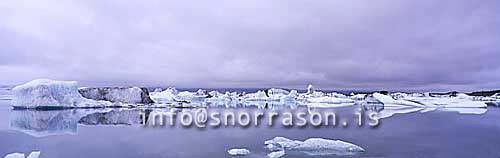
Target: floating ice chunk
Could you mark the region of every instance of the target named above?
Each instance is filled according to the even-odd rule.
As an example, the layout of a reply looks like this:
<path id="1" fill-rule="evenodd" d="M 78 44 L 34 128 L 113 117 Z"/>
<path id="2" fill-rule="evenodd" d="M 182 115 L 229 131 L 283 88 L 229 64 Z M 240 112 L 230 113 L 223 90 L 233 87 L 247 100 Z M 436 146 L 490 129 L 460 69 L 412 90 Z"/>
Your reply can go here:
<path id="1" fill-rule="evenodd" d="M 247 101 L 267 101 L 268 99 L 268 98 L 265 92 L 259 90 L 258 92 L 254 93 L 250 93 L 243 96 L 244 100 Z"/>
<path id="2" fill-rule="evenodd" d="M 298 97 L 298 94 L 296 90 L 291 90 L 289 94 L 281 96 L 280 101 L 286 101 L 284 102 L 288 101 L 292 101 L 295 102 L 297 97 Z"/>
<path id="3" fill-rule="evenodd" d="M 153 103 L 153 102 L 150 98 L 148 90 L 146 88 L 132 87 L 127 88 L 121 87 L 113 87 L 93 88 L 89 88 L 85 87 L 83 88 L 79 88 L 78 92 L 84 97 L 89 99 L 98 100 L 103 100 L 113 102 L 117 102 L 135 104 L 146 104 Z"/>
<path id="4" fill-rule="evenodd" d="M 150 93 L 150 98 L 156 103 L 170 103 L 179 102 L 182 100 L 177 97 L 178 92 L 175 88 L 169 87 L 169 88 L 161 92 L 158 92 Z"/>
<path id="5" fill-rule="evenodd" d="M 311 103 L 322 103 L 335 104 L 350 103 L 354 103 L 354 100 L 347 98 L 341 98 L 326 96 L 321 97 L 309 98 L 306 100 Z"/>
<path id="6" fill-rule="evenodd" d="M 307 90 L 306 94 L 313 94 L 315 92 L 314 88 L 312 84 L 309 84 L 307 88 Z"/>
<path id="7" fill-rule="evenodd" d="M 329 155 L 354 155 L 366 151 L 361 147 L 351 143 L 339 140 L 331 140 L 320 138 L 309 138 L 302 143 L 297 146 L 287 149 L 290 151 L 294 151 L 303 153 L 310 156 Z"/>
<path id="8" fill-rule="evenodd" d="M 285 154 L 296 155 L 294 154 L 301 155 L 314 156 L 335 155 L 342 156 L 349 155 L 355 155 L 361 153 L 365 151 L 362 147 L 351 143 L 339 140 L 332 140 L 320 138 L 310 138 L 302 142 L 300 141 L 292 140 L 282 137 L 276 137 L 271 140 L 265 141 L 266 146 L 269 150 L 274 152 L 279 151 L 283 151 L 287 153 Z M 272 155 L 280 155 L 285 153 L 276 153 Z"/>
<path id="9" fill-rule="evenodd" d="M 76 104 L 82 101 L 82 98 L 78 91 L 77 81 L 56 81 L 45 79 L 37 79 L 22 85 L 17 86 L 13 88 L 14 97 L 11 103 L 16 106 L 28 107 L 49 106 L 76 106 Z"/>
<path id="10" fill-rule="evenodd" d="M 293 147 L 298 145 L 302 143 L 301 141 L 290 140 L 290 139 L 282 137 L 276 137 L 270 140 L 265 141 L 264 143 L 269 150 L 271 151 L 275 151 L 284 150 L 284 149 Z"/>
<path id="11" fill-rule="evenodd" d="M 25 155 L 26 154 L 20 153 L 12 153 L 7 155 L 3 158 L 26 158 Z M 40 152 L 41 151 L 35 151 L 31 152 L 27 158 L 39 158 Z"/>
<path id="12" fill-rule="evenodd" d="M 428 107 L 434 107 L 455 108 L 465 108 L 463 107 L 470 108 L 478 108 L 487 107 L 486 103 L 485 103 L 481 101 L 474 101 L 470 99 L 465 99 L 458 97 L 408 97 L 403 99 L 408 100 L 410 100 L 414 102 L 417 102 L 424 105 Z"/>
<path id="13" fill-rule="evenodd" d="M 15 107 L 28 108 L 56 107 L 98 107 L 109 106 L 112 104 L 108 102 L 99 101 L 83 98 L 78 92 L 78 86 L 76 81 L 57 81 L 46 79 L 38 79 L 29 82 L 25 84 L 14 87 L 12 91 L 14 96 L 12 102 Z"/>
<path id="14" fill-rule="evenodd" d="M 229 155 L 236 156 L 244 156 L 250 154 L 250 150 L 246 149 L 231 149 L 227 151 Z"/>
<path id="15" fill-rule="evenodd" d="M 177 95 L 178 98 L 184 100 L 190 100 L 195 97 L 196 93 L 187 91 L 182 91 L 184 92 L 179 92 Z"/>
<path id="16" fill-rule="evenodd" d="M 266 158 L 279 158 L 284 156 L 285 155 L 285 151 L 283 150 L 279 151 L 272 152 L 268 154 L 267 154 Z"/>
<path id="17" fill-rule="evenodd" d="M 35 151 L 31 152 L 27 158 L 39 158 L 40 154 L 40 151 Z"/>
<path id="18" fill-rule="evenodd" d="M 364 99 L 366 96 L 366 94 L 356 94 L 349 97 L 350 98 L 354 100 L 359 101 L 365 100 Z"/>
<path id="19" fill-rule="evenodd" d="M 273 96 L 278 95 L 276 96 L 288 95 L 290 92 L 286 90 L 277 88 L 270 88 L 272 89 L 268 89 L 267 92 L 268 96 Z"/>
<path id="20" fill-rule="evenodd" d="M 384 106 L 408 106 L 423 107 L 424 105 L 410 101 L 404 100 L 396 100 L 389 96 L 378 93 L 374 93 L 373 96 L 373 98 L 384 104 Z"/>
<path id="21" fill-rule="evenodd" d="M 25 158 L 25 154 L 23 153 L 12 153 L 7 155 L 3 158 Z"/>

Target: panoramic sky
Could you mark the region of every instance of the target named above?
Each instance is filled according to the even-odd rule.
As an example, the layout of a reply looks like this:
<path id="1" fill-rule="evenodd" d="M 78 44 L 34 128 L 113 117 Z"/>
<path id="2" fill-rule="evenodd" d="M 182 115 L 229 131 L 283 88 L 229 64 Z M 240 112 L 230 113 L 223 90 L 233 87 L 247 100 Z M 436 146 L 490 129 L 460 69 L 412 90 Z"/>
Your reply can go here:
<path id="1" fill-rule="evenodd" d="M 238 1 L 226 0 L 195 1 L 191 0 L 153 0 L 149 1 L 113 0 L 82 0 L 78 1 L 44 0 L 1 0 L 0 8 L 0 85 L 17 84 L 38 78 L 47 78 L 61 80 L 76 80 L 85 85 L 153 85 L 187 87 L 295 87 L 304 88 L 310 83 L 322 88 L 345 89 L 420 89 L 463 90 L 500 89 L 500 1 L 496 0 L 376 0 L 285 0 L 281 1 L 259 0 Z"/>

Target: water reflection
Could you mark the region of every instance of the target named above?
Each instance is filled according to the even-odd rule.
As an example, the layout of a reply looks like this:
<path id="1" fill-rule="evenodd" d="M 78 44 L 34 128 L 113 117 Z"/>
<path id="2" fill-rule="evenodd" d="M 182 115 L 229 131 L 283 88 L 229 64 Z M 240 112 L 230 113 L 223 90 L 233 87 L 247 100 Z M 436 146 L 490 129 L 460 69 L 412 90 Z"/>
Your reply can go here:
<path id="1" fill-rule="evenodd" d="M 10 127 L 11 129 L 25 133 L 35 137 L 42 137 L 54 135 L 71 134 L 76 134 L 77 132 L 78 124 L 91 125 L 129 125 L 137 123 L 140 123 L 141 120 L 138 114 L 138 109 L 134 110 L 128 109 L 73 109 L 71 110 L 50 110 L 46 111 L 28 110 L 12 110 L 10 114 Z"/>
<path id="2" fill-rule="evenodd" d="M 54 135 L 71 134 L 76 134 L 78 129 L 78 125 L 87 125 L 91 126 L 98 125 L 102 126 L 121 125 L 139 125 L 144 121 L 148 122 L 148 117 L 154 112 L 160 112 L 175 113 L 196 110 L 191 108 L 176 108 L 164 107 L 162 108 L 139 108 L 127 109 L 123 108 L 107 109 L 81 109 L 59 110 L 40 111 L 34 110 L 12 110 L 10 114 L 10 128 L 30 135 L 36 137 L 42 137 Z M 269 110 L 273 111 L 305 109 L 310 112 L 313 109 L 321 110 L 328 109 L 342 109 L 346 112 L 352 113 L 352 109 L 360 109 L 366 111 L 373 111 L 378 113 L 378 117 L 384 119 L 396 116 L 396 114 L 404 114 L 417 112 L 421 113 L 425 113 L 433 111 L 437 111 L 456 112 L 460 114 L 483 114 L 488 110 L 485 108 L 448 108 L 426 107 L 398 106 L 385 106 L 382 104 L 364 104 L 360 103 L 352 104 L 337 104 L 331 105 L 323 103 L 321 104 L 312 104 L 300 105 L 295 103 L 275 102 L 247 102 L 243 104 L 222 104 L 224 105 L 209 104 L 205 107 L 212 108 L 235 110 L 251 109 L 262 110 Z M 146 112 L 145 118 L 142 118 L 141 111 Z"/>

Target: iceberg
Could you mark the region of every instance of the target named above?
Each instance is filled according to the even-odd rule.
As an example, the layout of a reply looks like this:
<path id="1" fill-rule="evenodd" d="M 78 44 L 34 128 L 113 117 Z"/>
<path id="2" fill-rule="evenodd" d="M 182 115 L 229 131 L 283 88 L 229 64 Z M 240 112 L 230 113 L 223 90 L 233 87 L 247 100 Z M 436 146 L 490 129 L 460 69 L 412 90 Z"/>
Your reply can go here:
<path id="1" fill-rule="evenodd" d="M 353 155 L 359 154 L 365 151 L 362 147 L 351 143 L 339 140 L 332 140 L 320 138 L 310 138 L 302 142 L 300 141 L 292 140 L 282 137 L 276 137 L 271 140 L 265 141 L 266 146 L 271 152 L 283 151 L 284 153 L 276 153 L 272 155 L 280 155 L 285 153 L 291 155 L 321 156 L 332 155 L 342 156 Z"/>
<path id="2" fill-rule="evenodd" d="M 181 102 L 182 100 L 177 97 L 178 92 L 175 88 L 171 87 L 169 87 L 169 88 L 161 92 L 156 92 L 150 93 L 150 98 L 156 103 L 170 103 Z"/>
<path id="3" fill-rule="evenodd" d="M 78 92 L 78 85 L 76 81 L 57 81 L 46 79 L 38 79 L 29 82 L 25 84 L 17 86 L 12 89 L 13 93 L 13 98 L 11 102 L 15 107 L 22 108 L 39 108 L 56 107 L 60 108 L 67 107 L 102 107 L 112 105 L 108 102 L 99 101 L 83 98 Z"/>
<path id="4" fill-rule="evenodd" d="M 364 149 L 354 144 L 339 140 L 331 140 L 320 138 L 309 138 L 302 143 L 297 146 L 290 148 L 289 151 L 294 151 L 298 152 L 303 153 L 309 156 L 328 155 L 353 155 L 358 154 L 365 151 Z"/>
<path id="5" fill-rule="evenodd" d="M 407 97 L 403 98 L 403 99 L 415 102 L 417 102 L 424 105 L 428 107 L 432 107 L 453 108 L 482 108 L 487 107 L 487 104 L 481 101 L 475 101 L 474 102 L 473 97 L 467 96 L 464 94 L 458 94 L 458 96 L 456 97 L 447 97 L 449 96 L 442 97 Z"/>
<path id="6" fill-rule="evenodd" d="M 268 154 L 267 154 L 266 158 L 279 158 L 284 156 L 285 155 L 285 151 L 283 149 L 282 151 L 278 151 L 272 152 Z"/>
<path id="7" fill-rule="evenodd" d="M 102 100 L 107 101 L 119 103 L 140 104 L 149 104 L 154 102 L 150 99 L 150 98 L 148 90 L 146 88 L 132 87 L 127 88 L 119 87 L 111 87 L 93 88 L 89 88 L 85 87 L 83 88 L 79 88 L 78 91 L 82 96 L 88 99 L 98 100 Z"/>
<path id="8" fill-rule="evenodd" d="M 41 151 L 35 151 L 31 152 L 28 156 L 29 157 L 25 157 L 25 154 L 21 153 L 12 153 L 5 156 L 4 158 L 39 158 L 40 152 Z"/>
<path id="9" fill-rule="evenodd" d="M 307 90 L 306 94 L 313 94 L 315 92 L 314 88 L 312 84 L 309 84 L 307 88 Z"/>
<path id="10" fill-rule="evenodd" d="M 231 149 L 227 151 L 229 155 L 236 156 L 244 156 L 250 154 L 250 150 L 246 149 Z"/>
<path id="11" fill-rule="evenodd" d="M 279 151 L 287 149 L 285 148 L 290 148 L 296 146 L 297 146 L 303 142 L 299 141 L 293 140 L 283 137 L 276 137 L 270 140 L 265 141 L 264 143 L 269 150 L 272 151 Z"/>
<path id="12" fill-rule="evenodd" d="M 265 92 L 259 90 L 258 92 L 252 93 L 247 94 L 243 96 L 243 100 L 246 101 L 267 101 L 268 99 L 268 98 Z"/>
<path id="13" fill-rule="evenodd" d="M 271 88 L 271 89 L 266 90 L 267 96 L 269 96 L 269 100 L 277 101 L 281 100 L 282 97 L 287 96 L 291 93 L 290 92 L 286 90 L 282 89 L 275 88 Z"/>

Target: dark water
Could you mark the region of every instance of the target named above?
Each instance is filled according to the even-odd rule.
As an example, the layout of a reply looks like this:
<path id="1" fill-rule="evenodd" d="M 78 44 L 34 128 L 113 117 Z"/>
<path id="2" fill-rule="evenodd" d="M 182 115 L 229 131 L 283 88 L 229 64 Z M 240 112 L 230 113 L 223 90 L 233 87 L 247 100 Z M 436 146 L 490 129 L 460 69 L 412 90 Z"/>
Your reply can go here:
<path id="1" fill-rule="evenodd" d="M 19 122 L 16 129 L 11 127 L 12 122 L 19 121 L 36 121 L 30 116 L 57 113 L 57 111 L 33 112 L 12 111 L 8 101 L 0 100 L 0 156 L 15 152 L 21 152 L 28 153 L 34 150 L 42 151 L 41 158 L 136 158 L 140 157 L 149 158 L 167 157 L 172 158 L 213 158 L 230 157 L 227 153 L 227 149 L 237 147 L 244 147 L 250 149 L 252 153 L 247 157 L 264 157 L 269 152 L 264 147 L 263 142 L 277 136 L 282 136 L 292 139 L 302 140 L 312 137 L 319 137 L 333 139 L 339 139 L 354 143 L 365 148 L 366 152 L 356 157 L 392 157 L 396 158 L 405 157 L 439 158 L 443 157 L 466 158 L 474 157 L 489 158 L 495 158 L 500 157 L 500 108 L 488 107 L 488 113 L 478 115 L 470 114 L 466 115 L 453 112 L 445 112 L 437 111 L 425 113 L 418 113 L 398 114 L 382 120 L 377 128 L 351 126 L 330 128 L 285 128 L 279 125 L 271 127 L 264 126 L 244 128 L 236 127 L 228 127 L 201 129 L 195 128 L 157 128 L 143 127 L 139 124 L 123 125 L 95 125 L 91 123 L 73 122 L 54 122 L 62 126 L 50 127 L 52 131 L 64 131 L 68 134 L 53 135 L 42 137 L 35 137 L 19 130 Z M 74 113 L 68 112 L 59 117 L 71 117 Z M 25 118 L 20 118 L 12 115 L 19 114 L 27 114 Z M 340 112 L 350 111 L 349 108 L 340 108 Z M 42 124 L 37 128 L 44 129 Z"/>

